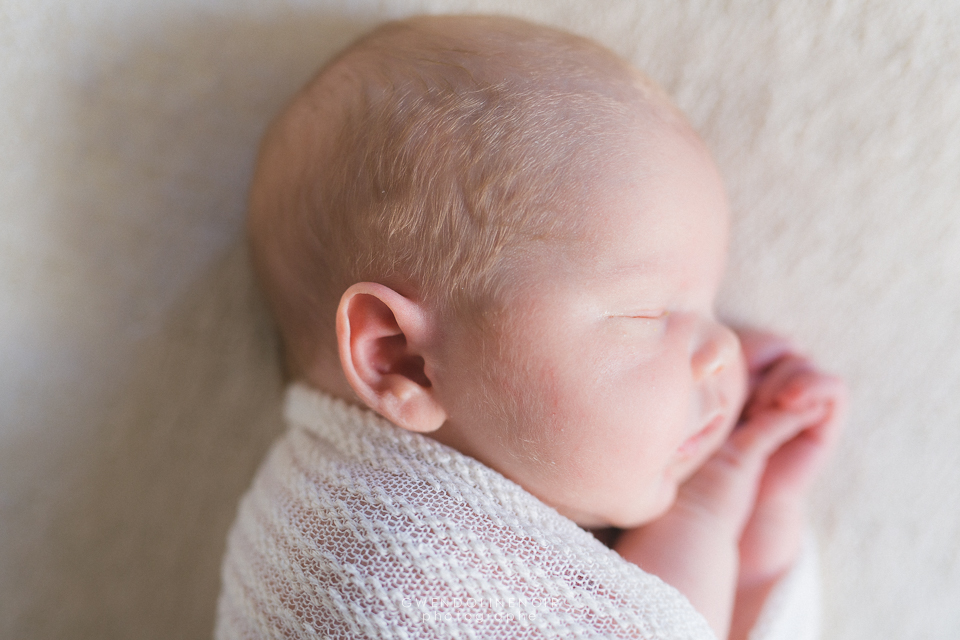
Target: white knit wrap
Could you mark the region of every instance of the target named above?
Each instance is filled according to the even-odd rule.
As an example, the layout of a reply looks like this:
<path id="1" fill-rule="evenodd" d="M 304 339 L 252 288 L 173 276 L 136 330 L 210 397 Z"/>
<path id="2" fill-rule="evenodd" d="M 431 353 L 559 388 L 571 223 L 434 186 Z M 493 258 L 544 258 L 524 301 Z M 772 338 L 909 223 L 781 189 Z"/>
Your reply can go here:
<path id="1" fill-rule="evenodd" d="M 376 414 L 298 385 L 289 389 L 285 412 L 291 428 L 274 446 L 241 506 L 228 540 L 216 633 L 219 640 L 246 638 L 583 638 L 706 639 L 714 637 L 706 622 L 677 590 L 624 560 L 565 517 L 492 469 L 428 438 L 391 425 Z M 809 584 L 816 573 L 810 568 L 788 579 L 761 618 L 762 638 L 808 638 L 810 618 Z"/>

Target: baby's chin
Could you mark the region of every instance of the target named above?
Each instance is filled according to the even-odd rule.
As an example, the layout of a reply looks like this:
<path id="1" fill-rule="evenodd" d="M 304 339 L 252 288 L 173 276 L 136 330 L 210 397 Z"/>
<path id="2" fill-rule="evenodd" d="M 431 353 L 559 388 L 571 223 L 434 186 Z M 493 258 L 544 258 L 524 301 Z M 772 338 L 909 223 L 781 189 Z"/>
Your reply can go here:
<path id="1" fill-rule="evenodd" d="M 626 530 L 642 526 L 651 523 L 667 513 L 676 501 L 678 488 L 678 483 L 663 478 L 660 485 L 654 494 L 646 496 L 642 505 L 635 505 L 612 514 L 601 514 L 581 512 L 571 512 L 570 510 L 558 509 L 559 512 L 572 520 L 582 528 L 593 531 L 611 528 Z"/>

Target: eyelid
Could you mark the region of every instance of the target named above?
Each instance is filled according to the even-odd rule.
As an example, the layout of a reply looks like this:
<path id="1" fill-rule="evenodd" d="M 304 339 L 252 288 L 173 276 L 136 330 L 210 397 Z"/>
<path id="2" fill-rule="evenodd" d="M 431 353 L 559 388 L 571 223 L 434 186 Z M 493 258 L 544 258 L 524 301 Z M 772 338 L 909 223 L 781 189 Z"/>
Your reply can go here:
<path id="1" fill-rule="evenodd" d="M 645 311 L 635 314 L 631 314 L 623 316 L 627 318 L 657 320 L 662 319 L 670 314 L 668 310 L 652 310 L 650 311 Z"/>

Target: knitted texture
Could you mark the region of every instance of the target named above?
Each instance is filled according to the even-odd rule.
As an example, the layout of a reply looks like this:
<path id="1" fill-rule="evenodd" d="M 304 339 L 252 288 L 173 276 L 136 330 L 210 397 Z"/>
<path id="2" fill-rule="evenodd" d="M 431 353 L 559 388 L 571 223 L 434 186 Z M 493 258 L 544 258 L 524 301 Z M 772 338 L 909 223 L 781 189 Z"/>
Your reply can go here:
<path id="1" fill-rule="evenodd" d="M 402 430 L 372 413 L 298 385 L 288 391 L 286 413 L 291 428 L 273 448 L 241 506 L 228 540 L 216 634 L 219 640 L 246 638 L 587 638 L 708 639 L 714 637 L 706 622 L 677 590 L 627 562 L 568 519 L 492 469 L 426 437 Z"/>

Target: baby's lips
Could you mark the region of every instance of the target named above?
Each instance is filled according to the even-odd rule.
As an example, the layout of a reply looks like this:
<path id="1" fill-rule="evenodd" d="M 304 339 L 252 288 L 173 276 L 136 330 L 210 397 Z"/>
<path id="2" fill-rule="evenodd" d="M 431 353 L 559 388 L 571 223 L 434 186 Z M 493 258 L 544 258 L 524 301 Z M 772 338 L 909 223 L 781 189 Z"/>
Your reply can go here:
<path id="1" fill-rule="evenodd" d="M 680 445 L 678 452 L 682 455 L 688 457 L 693 457 L 699 452 L 705 441 L 723 425 L 725 418 L 721 413 L 713 418 L 700 430 L 691 436 Z"/>

